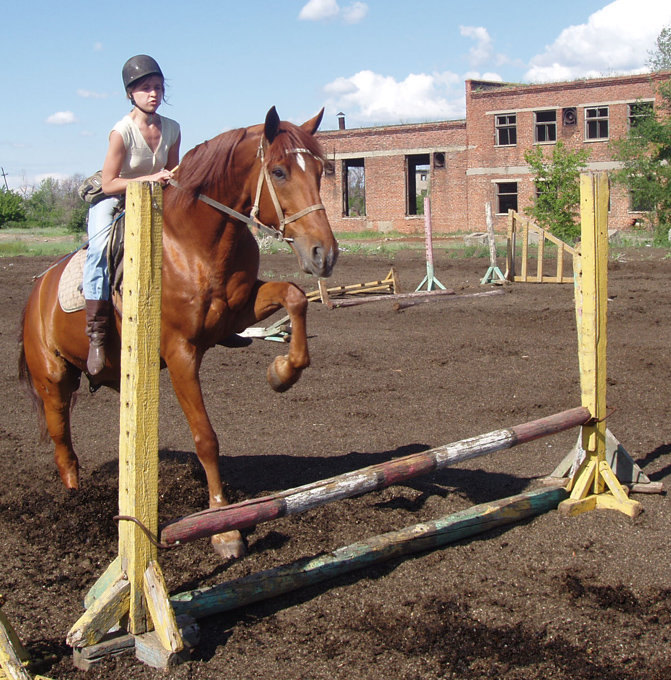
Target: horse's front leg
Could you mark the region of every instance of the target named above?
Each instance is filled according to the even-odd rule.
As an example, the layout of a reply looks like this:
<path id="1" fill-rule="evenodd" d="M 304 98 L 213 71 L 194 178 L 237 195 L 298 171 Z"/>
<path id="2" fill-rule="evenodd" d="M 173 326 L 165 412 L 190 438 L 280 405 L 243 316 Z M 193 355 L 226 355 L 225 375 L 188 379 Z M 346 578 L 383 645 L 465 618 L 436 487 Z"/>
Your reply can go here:
<path id="1" fill-rule="evenodd" d="M 199 376 L 202 354 L 189 344 L 185 342 L 182 346 L 173 347 L 163 353 L 171 378 L 174 390 L 189 424 L 195 444 L 196 452 L 206 474 L 209 496 L 209 508 L 225 507 L 229 503 L 223 492 L 219 468 L 219 443 L 206 411 L 203 399 Z M 246 552 L 243 540 L 239 531 L 231 531 L 212 536 L 212 544 L 216 552 L 225 559 L 241 557 Z"/>
<path id="2" fill-rule="evenodd" d="M 263 320 L 283 306 L 289 315 L 291 326 L 291 335 L 288 354 L 276 357 L 269 367 L 267 373 L 268 382 L 275 391 L 282 392 L 288 390 L 300 377 L 304 369 L 309 366 L 310 360 L 307 343 L 306 318 L 308 301 L 302 290 L 292 283 L 282 282 L 259 282 L 253 304 L 253 319 L 250 324 Z"/>

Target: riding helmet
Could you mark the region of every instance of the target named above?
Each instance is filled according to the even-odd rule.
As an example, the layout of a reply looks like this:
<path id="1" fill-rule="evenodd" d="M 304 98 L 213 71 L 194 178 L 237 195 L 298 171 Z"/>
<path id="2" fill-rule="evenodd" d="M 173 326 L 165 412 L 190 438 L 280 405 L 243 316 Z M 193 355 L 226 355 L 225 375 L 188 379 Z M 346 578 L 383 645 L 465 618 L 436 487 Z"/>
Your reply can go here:
<path id="1" fill-rule="evenodd" d="M 163 74 L 157 62 L 151 57 L 147 55 L 136 55 L 127 60 L 122 69 L 122 76 L 125 89 L 127 92 L 131 85 L 142 78 L 149 75 L 160 75 L 163 79 Z"/>

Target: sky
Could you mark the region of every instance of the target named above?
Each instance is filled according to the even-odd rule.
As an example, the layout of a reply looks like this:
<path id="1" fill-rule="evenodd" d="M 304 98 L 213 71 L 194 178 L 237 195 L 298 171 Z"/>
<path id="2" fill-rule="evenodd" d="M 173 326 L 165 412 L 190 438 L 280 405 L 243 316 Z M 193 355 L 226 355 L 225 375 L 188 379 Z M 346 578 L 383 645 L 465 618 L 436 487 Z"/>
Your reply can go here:
<path id="1" fill-rule="evenodd" d="M 465 114 L 464 83 L 468 78 L 513 82 L 546 82 L 644 72 L 660 31 L 671 23 L 670 0 L 567 0 L 552 3 L 533 0 L 223 0 L 95 3 L 73 0 L 63 3 L 30 0 L 4 4 L 0 26 L 2 51 L 0 125 L 0 166 L 10 189 L 21 190 L 39 185 L 47 176 L 58 179 L 91 174 L 102 166 L 111 127 L 130 110 L 121 79 L 122 64 L 134 54 L 151 54 L 159 63 L 166 77 L 167 97 L 159 112 L 181 123 L 183 152 L 225 130 L 261 123 L 273 105 L 283 119 L 302 124 L 324 107 L 323 130 L 337 129 L 337 112 L 345 113 L 347 128 L 464 118 Z"/>

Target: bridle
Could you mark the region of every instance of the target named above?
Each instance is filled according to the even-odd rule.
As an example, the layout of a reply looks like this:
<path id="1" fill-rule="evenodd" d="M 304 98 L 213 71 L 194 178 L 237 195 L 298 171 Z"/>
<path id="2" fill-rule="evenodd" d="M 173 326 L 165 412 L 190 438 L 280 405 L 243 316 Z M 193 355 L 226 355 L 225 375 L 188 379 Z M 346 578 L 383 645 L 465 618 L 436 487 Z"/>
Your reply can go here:
<path id="1" fill-rule="evenodd" d="M 254 202 L 249 217 L 203 194 L 198 194 L 197 198 L 210 206 L 235 218 L 281 242 L 291 243 L 294 239 L 285 236 L 286 225 L 297 220 L 314 211 L 326 209 L 322 203 L 309 206 L 298 212 L 286 217 L 280 203 L 268 169 L 268 165 L 265 159 L 265 150 L 264 139 L 262 135 L 256 155 L 260 159 L 261 165 Z M 260 199 L 264 181 L 267 185 L 269 193 L 276 211 L 278 219 L 278 227 L 274 228 L 263 224 L 258 218 Z M 307 154 L 318 160 L 317 156 L 306 148 L 295 148 L 286 151 L 285 154 Z M 176 180 L 172 179 L 168 183 L 177 188 L 181 188 Z"/>

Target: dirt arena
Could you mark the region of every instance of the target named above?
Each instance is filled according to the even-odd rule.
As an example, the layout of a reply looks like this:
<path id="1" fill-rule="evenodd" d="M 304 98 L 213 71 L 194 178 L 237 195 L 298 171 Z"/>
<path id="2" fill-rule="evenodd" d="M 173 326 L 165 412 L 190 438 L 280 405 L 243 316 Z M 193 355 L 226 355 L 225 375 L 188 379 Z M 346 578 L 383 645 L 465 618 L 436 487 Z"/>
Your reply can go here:
<path id="1" fill-rule="evenodd" d="M 129 680 L 152 678 L 263 680 L 362 679 L 658 680 L 671 678 L 671 511 L 667 495 L 637 495 L 645 510 L 635 521 L 617 512 L 598 511 L 567 519 L 556 511 L 435 551 L 375 567 L 232 613 L 201 620 L 201 641 L 190 661 L 164 672 L 152 669 L 127 656 L 109 659 L 86 673 L 74 669 L 65 634 L 82 613 L 84 595 L 116 554 L 118 397 L 109 390 L 90 395 L 84 384 L 74 414 L 75 443 L 82 466 L 82 491 L 68 496 L 57 479 L 50 443 L 40 441 L 29 401 L 17 384 L 17 327 L 33 276 L 48 266 L 45 258 L 0 259 L 0 321 L 2 406 L 0 420 L 0 592 L 5 600 L 4 611 L 33 656 L 44 660 L 38 671 L 54 679 Z M 283 345 L 257 339 L 246 349 L 215 348 L 206 357 L 202 372 L 206 402 L 222 446 L 222 466 L 232 499 L 242 500 L 565 410 L 580 405 L 572 286 L 514 284 L 499 296 L 435 302 L 395 311 L 390 301 L 331 311 L 315 302 L 308 309 L 312 364 L 295 387 L 283 395 L 274 394 L 264 381 L 267 366 Z M 247 533 L 249 556 L 235 564 L 220 564 L 205 539 L 159 556 L 171 592 L 178 592 L 278 565 L 539 486 L 574 444 L 577 430 L 456 466 L 424 479 L 263 525 Z M 609 270 L 608 425 L 652 480 L 671 484 L 671 352 L 671 265 L 665 250 L 613 250 Z M 206 507 L 206 489 L 188 429 L 164 371 L 160 407 L 160 520 L 167 521 Z M 343 251 L 334 283 L 354 283 L 384 277 L 393 263 L 407 291 L 414 289 L 426 273 L 422 250 L 364 256 Z M 450 259 L 437 251 L 434 270 L 443 284 L 461 293 L 477 291 L 488 259 Z M 261 276 L 293 279 L 310 291 L 316 283 L 298 273 L 293 255 L 264 255 Z"/>

